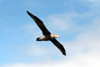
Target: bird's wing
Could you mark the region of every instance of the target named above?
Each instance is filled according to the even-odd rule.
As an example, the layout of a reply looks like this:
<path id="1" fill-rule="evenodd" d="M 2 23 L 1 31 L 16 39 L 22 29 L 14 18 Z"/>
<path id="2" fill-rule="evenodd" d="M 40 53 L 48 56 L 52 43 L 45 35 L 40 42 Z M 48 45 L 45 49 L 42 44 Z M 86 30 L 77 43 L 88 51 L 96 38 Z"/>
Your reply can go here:
<path id="1" fill-rule="evenodd" d="M 50 33 L 43 23 L 39 18 L 32 14 L 28 11 L 27 10 L 28 15 L 35 21 L 38 26 L 42 31 L 43 35 L 50 35 Z"/>
<path id="2" fill-rule="evenodd" d="M 66 52 L 63 46 L 55 39 L 51 39 L 50 41 L 63 53 L 63 55 L 66 55 Z"/>

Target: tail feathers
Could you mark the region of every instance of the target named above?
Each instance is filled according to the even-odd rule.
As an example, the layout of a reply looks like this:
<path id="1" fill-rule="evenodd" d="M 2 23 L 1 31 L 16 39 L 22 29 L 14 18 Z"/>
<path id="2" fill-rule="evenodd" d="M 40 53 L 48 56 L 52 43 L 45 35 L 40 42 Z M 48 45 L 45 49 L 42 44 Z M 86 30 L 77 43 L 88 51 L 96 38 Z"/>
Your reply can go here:
<path id="1" fill-rule="evenodd" d="M 38 39 L 37 37 L 36 41 L 40 41 L 39 37 Z"/>

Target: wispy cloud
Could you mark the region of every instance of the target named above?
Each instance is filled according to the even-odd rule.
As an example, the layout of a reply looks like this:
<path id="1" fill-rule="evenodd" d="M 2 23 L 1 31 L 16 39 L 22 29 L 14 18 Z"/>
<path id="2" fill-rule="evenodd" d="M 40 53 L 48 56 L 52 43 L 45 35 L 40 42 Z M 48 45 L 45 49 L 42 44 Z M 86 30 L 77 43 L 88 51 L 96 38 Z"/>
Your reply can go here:
<path id="1" fill-rule="evenodd" d="M 34 43 L 30 45 L 28 45 L 28 46 L 25 51 L 26 51 L 26 54 L 34 56 L 43 56 L 47 54 L 47 50 L 44 46 L 44 48 L 38 44 Z"/>
<path id="2" fill-rule="evenodd" d="M 72 28 L 72 27 L 75 27 L 75 24 L 73 23 L 72 18 L 77 16 L 77 14 L 75 13 L 71 13 L 67 14 L 69 13 L 66 13 L 62 14 L 57 14 L 49 16 L 47 19 L 48 24 L 50 24 L 51 26 L 50 27 L 57 30 L 68 30 Z M 49 26 L 50 25 L 48 25 L 48 26 Z M 73 25 L 74 25 L 74 26 L 73 26 Z"/>

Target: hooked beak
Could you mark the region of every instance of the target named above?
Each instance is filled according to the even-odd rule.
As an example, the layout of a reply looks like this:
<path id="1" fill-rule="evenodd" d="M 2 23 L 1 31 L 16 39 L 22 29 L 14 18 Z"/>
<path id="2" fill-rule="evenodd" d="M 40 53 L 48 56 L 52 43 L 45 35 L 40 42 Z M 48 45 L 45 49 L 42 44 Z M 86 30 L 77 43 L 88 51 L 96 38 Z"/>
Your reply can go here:
<path id="1" fill-rule="evenodd" d="M 57 34 L 57 38 L 61 38 L 58 36 Z"/>

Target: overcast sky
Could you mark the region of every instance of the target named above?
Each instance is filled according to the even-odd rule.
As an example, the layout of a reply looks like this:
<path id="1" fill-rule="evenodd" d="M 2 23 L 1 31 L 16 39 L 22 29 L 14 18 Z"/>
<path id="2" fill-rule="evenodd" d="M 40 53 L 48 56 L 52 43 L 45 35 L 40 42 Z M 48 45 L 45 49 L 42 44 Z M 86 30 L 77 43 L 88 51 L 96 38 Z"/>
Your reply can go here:
<path id="1" fill-rule="evenodd" d="M 100 0 L 0 0 L 0 67 L 100 67 Z M 37 26 L 34 21 L 30 18 L 26 12 L 27 10 L 29 11 L 41 19 L 49 30 L 50 32 L 58 34 L 61 37 L 56 39 L 62 43 L 66 50 L 66 56 L 62 55 L 62 53 L 50 42 L 38 42 L 37 43 L 36 38 L 41 36 L 42 35 L 41 31 Z"/>

